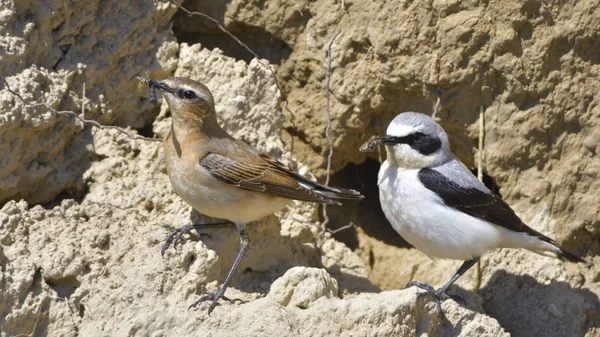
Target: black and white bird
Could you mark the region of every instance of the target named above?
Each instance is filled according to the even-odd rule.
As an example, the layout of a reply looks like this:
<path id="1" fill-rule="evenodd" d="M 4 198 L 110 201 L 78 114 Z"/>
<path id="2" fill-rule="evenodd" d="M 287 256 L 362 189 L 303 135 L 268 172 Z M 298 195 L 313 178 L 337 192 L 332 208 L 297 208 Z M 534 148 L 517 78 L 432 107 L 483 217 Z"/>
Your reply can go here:
<path id="1" fill-rule="evenodd" d="M 438 290 L 426 283 L 410 282 L 409 286 L 413 285 L 426 290 L 435 297 L 438 310 L 441 314 L 440 300 L 451 298 L 460 302 L 464 302 L 459 296 L 447 294 L 448 288 L 487 252 L 497 248 L 523 248 L 540 253 L 550 253 L 574 262 L 586 262 L 579 257 L 560 248 L 555 241 L 523 223 L 507 203 L 493 193 L 471 173 L 469 169 L 451 152 L 447 136 L 442 127 L 427 115 L 413 112 L 404 112 L 395 117 L 388 127 L 385 135 L 374 140 L 385 145 L 387 158 L 380 168 L 378 179 L 381 206 L 387 218 L 397 232 L 413 246 L 432 258 L 452 259 L 465 261 L 451 279 Z M 370 142 L 368 148 L 374 148 Z"/>

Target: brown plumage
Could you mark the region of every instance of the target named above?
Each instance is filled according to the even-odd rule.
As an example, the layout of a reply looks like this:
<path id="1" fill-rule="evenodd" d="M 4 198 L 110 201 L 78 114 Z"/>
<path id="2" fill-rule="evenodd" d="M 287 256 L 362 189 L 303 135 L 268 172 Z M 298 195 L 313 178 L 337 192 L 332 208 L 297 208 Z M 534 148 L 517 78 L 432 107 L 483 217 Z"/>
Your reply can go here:
<path id="1" fill-rule="evenodd" d="M 228 220 L 235 223 L 240 234 L 240 251 L 225 281 L 217 294 L 209 294 L 200 298 L 193 306 L 205 300 L 212 300 L 209 313 L 215 308 L 218 299 L 222 298 L 229 282 L 248 246 L 248 237 L 245 224 L 262 218 L 279 210 L 294 200 L 308 201 L 334 205 L 340 205 L 339 199 L 363 199 L 362 195 L 354 190 L 324 186 L 308 179 L 290 170 L 275 159 L 232 137 L 218 124 L 212 95 L 207 87 L 200 83 L 186 78 L 174 77 L 163 81 L 144 78 L 140 80 L 150 86 L 151 92 L 155 89 L 160 90 L 170 107 L 172 115 L 172 127 L 164 142 L 166 167 L 170 180 L 177 194 L 200 213 L 213 217 Z M 191 226 L 187 226 L 183 229 L 188 230 Z"/>

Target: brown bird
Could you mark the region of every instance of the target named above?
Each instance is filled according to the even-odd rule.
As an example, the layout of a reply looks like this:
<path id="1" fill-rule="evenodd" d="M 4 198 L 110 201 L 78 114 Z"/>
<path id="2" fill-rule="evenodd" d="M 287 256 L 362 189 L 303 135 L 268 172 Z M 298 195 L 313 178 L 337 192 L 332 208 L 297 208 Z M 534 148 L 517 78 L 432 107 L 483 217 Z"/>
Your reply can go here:
<path id="1" fill-rule="evenodd" d="M 274 213 L 295 200 L 315 202 L 331 205 L 342 205 L 335 199 L 363 199 L 362 195 L 354 190 L 324 186 L 310 180 L 290 170 L 275 159 L 232 137 L 218 124 L 212 94 L 206 86 L 194 80 L 178 77 L 173 77 L 163 81 L 146 78 L 138 78 L 150 86 L 150 100 L 156 102 L 154 88 L 159 89 L 171 109 L 172 119 L 171 129 L 164 141 L 164 149 L 167 172 L 175 192 L 187 203 L 200 213 L 235 223 L 240 236 L 240 250 L 223 284 L 217 293 L 209 293 L 201 297 L 190 306 L 194 307 L 207 299 L 212 301 L 207 313 L 212 312 L 220 298 L 233 302 L 223 295 L 231 279 L 248 248 L 249 240 L 245 225 Z M 173 239 L 177 240 L 184 233 L 192 228 L 201 229 L 215 226 L 194 224 L 185 226 L 171 234 L 163 247 L 163 253 Z"/>

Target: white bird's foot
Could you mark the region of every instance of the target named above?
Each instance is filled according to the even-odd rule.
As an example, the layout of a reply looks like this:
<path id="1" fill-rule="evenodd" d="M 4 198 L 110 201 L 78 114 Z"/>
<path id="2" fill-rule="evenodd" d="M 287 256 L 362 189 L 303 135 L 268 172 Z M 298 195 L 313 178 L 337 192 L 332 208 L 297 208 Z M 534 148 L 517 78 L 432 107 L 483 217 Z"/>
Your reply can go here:
<path id="1" fill-rule="evenodd" d="M 194 308 L 199 304 L 205 301 L 212 301 L 208 309 L 208 314 L 210 315 L 211 313 L 217 305 L 219 299 L 222 299 L 229 302 L 230 304 L 234 304 L 236 301 L 243 302 L 242 300 L 237 298 L 233 299 L 230 299 L 219 292 L 217 293 L 206 293 L 208 294 L 202 296 L 191 305 L 188 307 L 188 311 L 190 308 Z"/>
<path id="2" fill-rule="evenodd" d="M 443 287 L 438 289 L 434 289 L 430 284 L 412 281 L 407 284 L 407 287 L 415 286 L 426 291 L 418 294 L 418 297 L 429 295 L 434 297 L 436 304 L 436 308 L 439 315 L 443 318 L 445 317 L 442 310 L 441 306 L 441 302 L 447 299 L 451 299 L 463 306 L 466 306 L 466 301 L 462 297 L 458 295 L 454 295 L 447 293 L 447 288 Z"/>

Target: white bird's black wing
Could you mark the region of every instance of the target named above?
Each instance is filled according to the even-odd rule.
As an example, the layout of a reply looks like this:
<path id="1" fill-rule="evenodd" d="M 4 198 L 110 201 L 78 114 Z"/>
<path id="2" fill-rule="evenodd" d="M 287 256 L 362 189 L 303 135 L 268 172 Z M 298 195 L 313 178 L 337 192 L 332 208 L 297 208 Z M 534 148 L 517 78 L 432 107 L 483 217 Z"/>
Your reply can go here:
<path id="1" fill-rule="evenodd" d="M 511 207 L 499 197 L 490 192 L 485 188 L 477 188 L 473 186 L 464 187 L 456 183 L 435 169 L 425 168 L 418 171 L 418 178 L 423 185 L 441 198 L 446 205 L 467 214 L 513 231 L 525 233 L 535 237 L 558 247 L 555 241 L 550 238 L 526 225 L 515 213 Z M 563 256 L 568 259 L 579 262 L 584 260 L 571 253 L 561 250 Z M 461 174 L 471 174 L 469 170 Z"/>
<path id="2" fill-rule="evenodd" d="M 443 201 L 448 206 L 459 210 L 470 215 L 490 222 L 514 231 L 531 233 L 533 235 L 543 237 L 545 241 L 551 242 L 551 239 L 544 236 L 525 225 L 510 207 L 499 197 L 489 192 L 473 187 L 464 187 L 447 178 L 445 175 L 433 169 L 427 168 L 419 170 L 418 178 L 425 187 L 438 195 Z"/>

